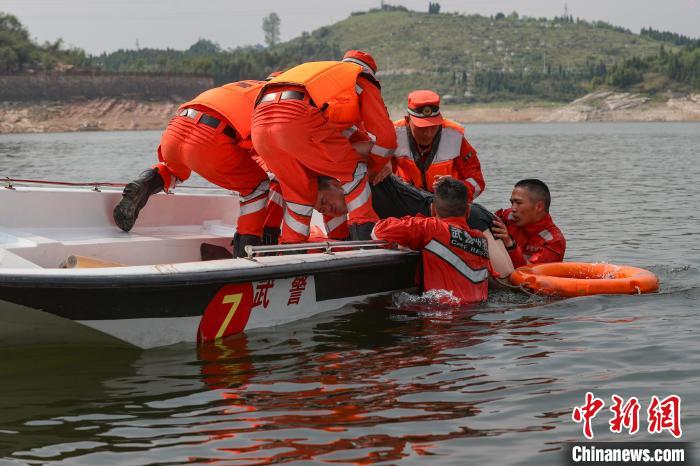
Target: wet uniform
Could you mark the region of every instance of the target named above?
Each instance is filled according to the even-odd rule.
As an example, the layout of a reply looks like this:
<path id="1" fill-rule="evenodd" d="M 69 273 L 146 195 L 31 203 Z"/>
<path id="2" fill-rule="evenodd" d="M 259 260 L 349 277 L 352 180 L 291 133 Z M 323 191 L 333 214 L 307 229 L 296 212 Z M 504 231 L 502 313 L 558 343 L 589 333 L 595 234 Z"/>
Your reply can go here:
<path id="1" fill-rule="evenodd" d="M 488 279 L 490 272 L 489 254 L 486 240 L 481 232 L 469 228 L 464 217 L 454 217 L 442 218 L 417 216 L 417 217 L 390 218 L 379 221 L 372 232 L 373 239 L 386 240 L 421 252 L 422 264 L 422 279 L 424 291 L 443 289 L 449 291 L 464 304 L 485 301 L 488 297 Z"/>
<path id="2" fill-rule="evenodd" d="M 512 218 L 511 209 L 502 209 L 495 213 L 505 224 L 509 234 L 516 245 L 508 251 L 514 267 L 521 267 L 529 263 L 533 264 L 555 262 L 563 262 L 566 247 L 566 241 L 561 231 L 554 223 L 549 213 L 542 220 L 520 228 Z"/>

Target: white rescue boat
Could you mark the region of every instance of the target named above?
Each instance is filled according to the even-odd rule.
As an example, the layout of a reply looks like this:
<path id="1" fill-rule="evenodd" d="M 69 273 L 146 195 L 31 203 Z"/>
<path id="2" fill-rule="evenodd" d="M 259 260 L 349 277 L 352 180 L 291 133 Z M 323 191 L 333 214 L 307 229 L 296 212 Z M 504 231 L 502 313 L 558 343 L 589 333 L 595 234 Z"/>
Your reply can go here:
<path id="1" fill-rule="evenodd" d="M 298 254 L 260 256 L 261 251 L 275 253 L 290 247 L 251 247 L 249 258 L 202 261 L 200 251 L 202 242 L 228 248 L 235 229 L 239 206 L 238 195 L 182 188 L 175 194 L 154 194 L 141 212 L 136 226 L 127 234 L 114 225 L 111 212 L 120 199 L 122 190 L 115 186 L 94 185 L 51 187 L 7 181 L 0 189 L 0 344 L 71 342 L 70 334 L 87 327 L 145 349 L 181 342 L 211 340 L 254 328 L 275 326 L 331 310 L 378 295 L 412 289 L 419 254 L 407 250 L 387 249 L 377 242 L 320 243 L 297 246 Z"/>

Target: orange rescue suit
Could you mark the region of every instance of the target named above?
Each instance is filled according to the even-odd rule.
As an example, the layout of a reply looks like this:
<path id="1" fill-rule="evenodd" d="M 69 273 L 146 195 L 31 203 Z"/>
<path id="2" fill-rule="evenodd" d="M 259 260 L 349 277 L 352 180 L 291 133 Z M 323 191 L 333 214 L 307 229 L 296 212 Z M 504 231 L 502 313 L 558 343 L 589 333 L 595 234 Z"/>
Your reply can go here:
<path id="1" fill-rule="evenodd" d="M 252 115 L 256 98 L 265 82 L 250 80 L 246 80 L 228 84 L 205 91 L 190 101 L 180 106 L 180 109 L 198 106 L 203 106 L 213 110 L 223 116 L 234 128 L 243 141 L 250 137 Z"/>
<path id="2" fill-rule="evenodd" d="M 281 85 L 302 85 L 316 105 L 323 110 L 329 120 L 336 123 L 356 123 L 360 119 L 358 94 L 355 89 L 357 78 L 362 71 L 362 67 L 353 63 L 330 61 L 305 63 L 295 67 L 270 80 L 259 96 L 263 96 L 269 88 Z"/>
<path id="3" fill-rule="evenodd" d="M 469 228 L 464 217 L 453 217 L 443 218 L 418 216 L 414 217 L 408 216 L 400 219 L 392 218 L 381 220 L 376 224 L 372 234 L 372 238 L 395 243 L 421 252 L 422 262 L 423 287 L 425 291 L 442 289 L 449 291 L 463 304 L 485 301 L 488 297 L 488 278 L 491 270 L 486 239 L 480 231 Z"/>
<path id="4" fill-rule="evenodd" d="M 350 138 L 358 132 L 369 134 L 373 142 L 369 152 L 368 165 L 370 172 L 376 172 L 388 162 L 396 147 L 396 136 L 387 110 L 381 95 L 380 84 L 371 76 L 367 75 L 359 65 L 347 62 L 323 61 L 303 63 L 285 72 L 266 83 L 258 97 L 258 102 L 267 92 L 277 89 L 299 86 L 304 88 L 313 102 L 330 122 L 337 125 L 342 131 L 345 137 Z"/>
<path id="5" fill-rule="evenodd" d="M 566 241 L 561 231 L 554 223 L 549 213 L 541 220 L 532 224 L 521 227 L 516 224 L 511 215 L 511 209 L 503 209 L 495 213 L 505 224 L 509 234 L 514 241 L 516 246 L 508 251 L 514 267 L 521 267 L 529 263 L 536 264 L 555 262 L 562 262 L 565 254 L 566 246 Z"/>
<path id="6" fill-rule="evenodd" d="M 436 176 L 449 175 L 463 182 L 467 188 L 472 199 L 476 198 L 485 188 L 485 183 L 476 151 L 467 140 L 464 135 L 464 127 L 448 119 L 444 119 L 442 125 L 436 147 L 430 147 L 423 157 L 433 157 L 426 170 L 421 170 L 417 161 L 421 156 L 418 152 L 417 146 L 413 140 L 407 118 L 394 122 L 398 146 L 394 153 L 394 170 L 395 174 L 413 185 L 432 192 L 432 187 Z"/>
<path id="7" fill-rule="evenodd" d="M 269 182 L 266 172 L 252 159 L 252 144 L 250 140 L 251 120 L 255 99 L 264 83 L 256 81 L 241 81 L 208 90 L 180 107 L 176 116 L 172 118 L 162 136 L 158 150 L 159 164 L 155 165 L 164 182 L 165 191 L 172 190 L 178 182 L 186 181 L 193 171 L 212 183 L 226 189 L 237 191 L 240 195 L 240 213 L 236 230 L 241 234 L 261 235 L 266 211 L 266 205 L 269 189 Z"/>
<path id="8" fill-rule="evenodd" d="M 387 163 L 395 145 L 393 126 L 384 106 L 377 85 L 362 73 L 362 67 L 353 63 L 335 62 L 310 62 L 297 66 L 269 81 L 259 94 L 253 118 L 252 137 L 256 151 L 276 176 L 280 184 L 286 208 L 280 242 L 285 243 L 304 241 L 308 238 L 311 215 L 317 194 L 317 176 L 330 176 L 340 181 L 344 190 L 350 224 L 370 223 L 378 220 L 371 203 L 371 192 L 367 180 L 367 163 L 382 166 Z M 376 136 L 376 142 L 370 150 L 368 160 L 357 152 L 348 139 L 360 128 L 372 133 L 375 127 L 381 128 L 382 137 Z M 369 99 L 374 98 L 381 102 L 381 114 L 372 116 L 374 121 L 366 113 L 370 108 L 373 112 L 378 106 L 363 106 L 365 95 Z M 342 226 L 343 217 L 339 218 L 336 227 Z"/>

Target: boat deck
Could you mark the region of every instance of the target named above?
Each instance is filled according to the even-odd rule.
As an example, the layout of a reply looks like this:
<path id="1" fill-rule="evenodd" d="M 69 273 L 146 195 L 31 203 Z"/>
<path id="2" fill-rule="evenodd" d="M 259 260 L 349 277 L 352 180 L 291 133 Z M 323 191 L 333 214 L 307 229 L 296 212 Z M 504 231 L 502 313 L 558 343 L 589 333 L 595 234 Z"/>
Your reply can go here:
<path id="1" fill-rule="evenodd" d="M 204 242 L 225 247 L 229 245 L 234 234 L 238 211 L 237 195 L 223 194 L 216 195 L 187 192 L 170 195 L 160 194 L 153 196 L 142 211 L 137 226 L 129 233 L 121 231 L 112 221 L 112 210 L 122 196 L 119 190 L 91 191 L 87 189 L 73 189 L 53 190 L 47 197 L 48 189 L 19 187 L 13 190 L 1 190 L 0 226 L 0 268 L 56 268 L 70 255 L 88 256 L 129 266 L 200 261 L 199 246 Z"/>

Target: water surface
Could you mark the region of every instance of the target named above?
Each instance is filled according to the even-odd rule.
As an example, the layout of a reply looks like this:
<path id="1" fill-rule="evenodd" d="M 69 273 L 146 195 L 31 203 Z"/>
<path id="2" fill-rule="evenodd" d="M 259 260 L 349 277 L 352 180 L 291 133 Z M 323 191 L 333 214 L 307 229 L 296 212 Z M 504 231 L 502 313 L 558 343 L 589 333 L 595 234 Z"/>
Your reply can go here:
<path id="1" fill-rule="evenodd" d="M 583 404 L 587 390 L 606 401 L 606 410 L 593 420 L 595 440 L 672 440 L 670 434 L 612 434 L 608 429 L 610 395 L 640 398 L 642 431 L 646 430 L 645 412 L 651 396 L 681 395 L 683 440 L 700 441 L 700 362 L 698 337 L 700 330 L 700 223 L 695 205 L 700 199 L 700 124 L 563 124 L 469 125 L 466 132 L 479 153 L 488 188 L 479 201 L 494 209 L 506 206 L 514 181 L 535 176 L 548 183 L 553 193 L 552 214 L 568 239 L 567 260 L 622 263 L 652 269 L 661 279 L 661 293 L 643 296 L 604 296 L 548 301 L 505 292 L 494 294 L 489 304 L 480 309 L 416 313 L 396 311 L 389 297 L 273 329 L 264 329 L 220 344 L 199 347 L 187 344 L 145 351 L 95 347 L 5 349 L 0 356 L 0 464 L 133 465 L 207 463 L 227 465 L 298 464 L 529 464 L 561 464 L 562 442 L 583 440 L 581 426 L 570 420 L 572 407 Z M 127 181 L 154 162 L 159 132 L 113 132 L 0 136 L 0 176 L 85 181 Z"/>

